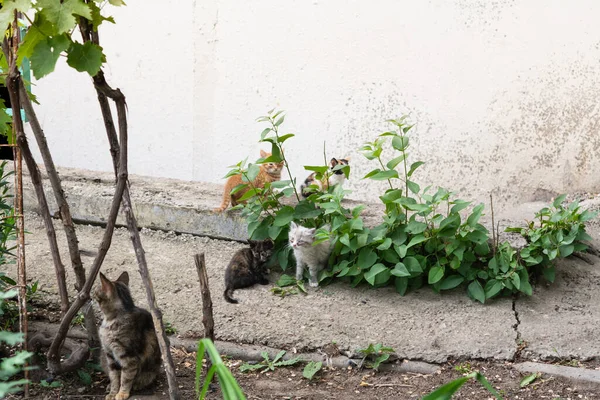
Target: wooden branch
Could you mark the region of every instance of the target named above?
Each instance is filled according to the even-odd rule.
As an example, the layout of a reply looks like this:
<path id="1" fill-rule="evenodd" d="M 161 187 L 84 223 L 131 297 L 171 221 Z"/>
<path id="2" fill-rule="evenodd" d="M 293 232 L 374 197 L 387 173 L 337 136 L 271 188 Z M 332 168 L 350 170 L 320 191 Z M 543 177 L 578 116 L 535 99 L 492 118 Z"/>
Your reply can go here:
<path id="1" fill-rule="evenodd" d="M 202 321 L 205 329 L 204 338 L 210 338 L 214 343 L 215 339 L 214 329 L 213 310 L 208 279 L 205 262 L 205 253 L 195 254 L 195 263 L 198 274 L 202 298 L 202 305 L 203 317 Z"/>
<path id="2" fill-rule="evenodd" d="M 107 252 L 110 247 L 118 213 L 126 186 L 128 174 L 127 167 L 127 127 L 120 131 L 120 141 L 121 146 L 119 154 L 119 167 L 115 192 L 112 203 L 103 238 L 96 257 L 84 286 L 78 295 L 76 300 L 62 320 L 58 332 L 53 341 L 48 354 L 48 368 L 52 373 L 57 374 L 66 372 L 64 366 L 60 361 L 60 349 L 63 342 L 66 337 L 69 327 L 71 321 L 81 307 L 89 301 L 91 288 L 96 278 Z"/>
<path id="3" fill-rule="evenodd" d="M 16 54 L 12 55 L 7 39 L 5 37 L 2 43 L 2 47 L 5 57 L 10 62 L 9 69 L 9 73 L 6 81 L 10 99 L 13 110 L 13 129 L 16 134 L 16 142 L 19 148 L 28 168 L 32 183 L 34 186 L 40 210 L 45 226 L 57 278 L 57 282 L 58 290 L 61 301 L 61 311 L 64 316 L 69 307 L 69 301 L 66 282 L 64 266 L 61 261 L 54 227 L 45 194 L 40 173 L 30 149 L 25 135 L 20 113 L 21 103 L 19 93 L 19 89 L 21 77 L 16 65 Z"/>
<path id="4" fill-rule="evenodd" d="M 165 331 L 161 312 L 157 304 L 150 275 L 148 271 L 147 263 L 136 220 L 132 208 L 132 204 L 128 188 L 125 188 L 123 199 L 123 210 L 133 247 L 135 251 L 139 269 L 146 291 L 148 306 L 152 315 L 159 344 L 163 358 L 163 362 L 169 386 L 169 395 L 171 400 L 178 400 L 180 396 L 176 380 L 175 370 L 167 336 Z M 117 108 L 119 131 L 127 130 L 125 98 L 119 89 L 113 90 L 107 83 L 101 70 L 94 78 L 94 82 L 98 95 L 113 160 L 113 164 L 115 168 L 120 164 L 116 161 L 119 153 L 123 151 L 123 142 L 117 140 L 114 124 L 107 97 L 115 101 Z"/>
<path id="5" fill-rule="evenodd" d="M 22 174 L 23 170 L 21 150 L 17 147 L 13 147 L 13 157 L 15 176 L 15 184 L 14 209 L 13 216 L 16 212 L 17 218 L 17 271 L 18 293 L 19 321 L 19 329 L 23 336 L 22 350 L 27 351 L 28 347 L 27 343 L 28 337 L 27 289 L 26 268 L 25 245 L 25 228 L 23 210 L 23 178 Z M 12 29 L 13 34 L 12 41 L 12 52 L 6 52 L 11 54 L 10 62 L 10 66 L 16 70 L 15 58 L 18 50 L 19 38 L 19 33 L 17 15 L 15 10 Z M 13 112 L 13 122 L 12 129 L 13 137 L 17 137 L 17 126 L 23 128 L 23 124 L 20 113 Z M 29 373 L 28 362 L 25 362 L 23 371 L 25 380 L 29 380 Z M 29 383 L 24 384 L 24 395 L 27 399 L 29 395 Z M 8 50 L 8 46 L 3 46 L 3 50 Z"/>
<path id="6" fill-rule="evenodd" d="M 60 178 L 58 174 L 43 130 L 40 124 L 22 79 L 19 82 L 19 91 L 21 103 L 30 122 L 30 126 L 34 134 L 47 172 L 52 186 L 67 240 L 72 267 L 74 271 L 76 279 L 75 287 L 78 292 L 82 289 L 86 281 L 85 272 L 81 259 L 77 236 L 71 214 L 70 209 L 65 197 Z M 88 336 L 88 346 L 92 349 L 99 349 L 100 343 L 93 308 L 89 307 L 84 309 L 84 321 Z M 99 354 L 99 350 L 94 350 L 95 359 Z"/>
<path id="7" fill-rule="evenodd" d="M 134 215 L 128 187 L 125 186 L 122 200 L 124 212 L 133 247 L 135 251 L 139 269 L 146 291 L 148 305 L 153 319 L 158 340 L 162 355 L 169 388 L 169 395 L 171 400 L 179 400 L 180 396 L 177 384 L 174 365 L 160 310 L 157 305 L 152 283 L 149 273 L 136 219 Z M 119 89 L 112 89 L 106 81 L 103 72 L 99 71 L 93 79 L 103 117 L 110 148 L 115 173 L 122 170 L 123 153 L 127 151 L 126 132 L 127 134 L 126 104 L 125 97 Z M 99 35 L 85 18 L 79 18 L 79 27 L 84 42 L 90 41 L 99 45 Z M 112 115 L 107 98 L 111 98 L 116 103 L 120 137 L 118 141 Z"/>

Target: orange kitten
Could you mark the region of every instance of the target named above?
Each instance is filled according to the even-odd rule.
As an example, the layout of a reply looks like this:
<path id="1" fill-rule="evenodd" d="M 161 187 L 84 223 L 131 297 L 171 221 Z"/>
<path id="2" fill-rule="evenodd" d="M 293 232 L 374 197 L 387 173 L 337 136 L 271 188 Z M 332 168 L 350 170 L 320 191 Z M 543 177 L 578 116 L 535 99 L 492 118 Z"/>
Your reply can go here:
<path id="1" fill-rule="evenodd" d="M 214 209 L 215 212 L 222 212 L 227 208 L 230 202 L 234 206 L 238 204 L 238 200 L 250 189 L 250 185 L 232 195 L 230 193 L 236 186 L 243 183 L 241 174 L 240 174 L 229 177 L 225 185 L 222 203 L 219 208 Z M 277 181 L 281 179 L 281 172 L 285 163 L 282 161 L 278 163 L 268 163 L 260 164 L 259 172 L 252 185 L 257 188 L 264 188 L 265 183 Z M 260 153 L 261 158 L 265 159 L 271 156 L 271 154 L 261 150 Z"/>

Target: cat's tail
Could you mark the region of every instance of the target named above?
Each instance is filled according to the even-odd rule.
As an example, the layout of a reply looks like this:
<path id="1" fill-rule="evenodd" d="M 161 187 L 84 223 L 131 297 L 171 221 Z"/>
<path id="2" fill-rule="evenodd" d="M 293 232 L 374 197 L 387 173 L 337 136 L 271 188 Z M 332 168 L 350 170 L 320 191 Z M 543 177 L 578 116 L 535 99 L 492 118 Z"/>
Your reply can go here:
<path id="1" fill-rule="evenodd" d="M 222 202 L 220 206 L 220 207 L 214 209 L 213 211 L 216 212 L 223 212 L 229 205 L 231 200 L 231 196 L 229 191 L 227 189 L 227 185 L 225 186 Z"/>
<path id="2" fill-rule="evenodd" d="M 238 300 L 235 299 L 231 297 L 233 294 L 234 289 L 226 288 L 224 292 L 224 297 L 227 302 L 234 304 L 238 304 Z"/>

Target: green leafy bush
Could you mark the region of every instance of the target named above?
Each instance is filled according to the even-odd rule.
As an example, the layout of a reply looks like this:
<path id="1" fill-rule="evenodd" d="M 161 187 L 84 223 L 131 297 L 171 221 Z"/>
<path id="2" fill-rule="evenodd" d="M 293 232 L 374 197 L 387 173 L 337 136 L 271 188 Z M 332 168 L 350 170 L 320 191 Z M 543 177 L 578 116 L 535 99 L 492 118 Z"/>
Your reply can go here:
<path id="1" fill-rule="evenodd" d="M 528 245 L 519 251 L 506 242 L 499 244 L 491 243 L 489 232 L 480 222 L 485 206 L 456 198 L 451 191 L 443 188 L 421 187 L 414 178 L 424 161 L 409 161 L 411 125 L 403 118 L 388 121 L 393 129 L 379 135 L 374 141 L 365 143 L 359 151 L 377 166 L 362 178 L 387 182 L 389 188 L 379 197 L 385 208 L 380 225 L 372 227 L 365 226 L 361 213 L 365 206 L 345 207 L 343 200 L 348 191 L 339 186 L 329 188 L 323 193 L 313 193 L 303 200 L 297 195 L 295 178 L 268 184 L 263 188 L 251 188 L 243 198 L 248 203 L 236 206 L 247 220 L 249 237 L 258 240 L 269 237 L 275 241 L 275 251 L 270 264 L 280 266 L 283 271 L 294 264 L 291 248 L 287 244 L 288 224 L 293 221 L 308 227 L 317 227 L 316 243 L 331 239 L 333 246 L 329 269 L 320 272 L 319 282 L 324 285 L 333 279 L 343 279 L 356 286 L 364 282 L 375 287 L 393 285 L 399 294 L 427 285 L 437 292 L 464 285 L 470 297 L 482 303 L 497 296 L 520 293 L 532 295 L 530 277 L 542 275 L 552 283 L 554 279 L 553 260 L 586 249 L 585 241 L 591 240 L 585 231 L 585 223 L 596 215 L 582 209 L 578 204 L 563 205 L 565 196 L 558 197 L 551 208 L 544 208 L 536 214 L 540 226 L 532 222 L 525 228 L 510 228 L 506 230 L 520 233 L 527 241 Z M 239 186 L 251 185 L 261 162 L 286 162 L 282 145 L 294 134 L 280 135 L 279 131 L 284 120 L 283 112 L 271 110 L 268 115 L 257 119 L 270 125 L 261 133 L 261 142 L 270 142 L 272 155 L 267 160 L 259 159 L 253 164 L 238 163 L 228 175 L 243 174 L 247 183 Z M 324 157 L 324 166 L 304 166 L 307 171 L 316 172 L 318 180 L 331 172 Z M 340 166 L 346 175 L 350 174 L 350 166 Z M 382 158 L 392 150 L 391 159 Z"/>
<path id="2" fill-rule="evenodd" d="M 4 398 L 7 394 L 14 393 L 21 391 L 24 384 L 28 382 L 26 379 L 14 379 L 15 376 L 22 372 L 24 366 L 27 360 L 33 353 L 25 351 L 17 351 L 12 356 L 3 358 L 0 362 L 0 398 Z M 23 334 L 10 332 L 5 330 L 0 330 L 0 343 L 5 343 L 10 346 L 14 346 L 23 342 Z M 4 313 L 3 303 L 8 299 L 15 297 L 18 294 L 15 289 L 7 291 L 0 290 L 0 318 Z"/>

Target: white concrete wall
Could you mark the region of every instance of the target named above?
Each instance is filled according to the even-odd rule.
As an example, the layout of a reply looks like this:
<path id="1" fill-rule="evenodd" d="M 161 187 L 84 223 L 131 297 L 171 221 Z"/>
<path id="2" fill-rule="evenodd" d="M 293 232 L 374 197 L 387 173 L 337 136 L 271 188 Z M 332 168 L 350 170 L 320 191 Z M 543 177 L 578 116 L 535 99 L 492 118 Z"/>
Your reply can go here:
<path id="1" fill-rule="evenodd" d="M 541 0 L 449 0 L 427 1 L 389 0 L 257 0 L 245 3 L 236 0 L 168 1 L 152 9 L 153 2 L 128 2 L 128 6 L 113 11 L 117 24 L 103 26 L 101 34 L 108 60 L 107 71 L 112 84 L 121 88 L 127 96 L 130 114 L 131 173 L 220 183 L 228 167 L 246 156 L 257 157 L 259 146 L 256 142 L 263 127 L 254 120 L 274 106 L 288 111 L 283 131 L 298 134 L 285 148 L 294 174 L 302 181 L 306 175 L 301 166 L 320 163 L 324 139 L 330 156 L 351 156 L 353 169 L 349 186 L 355 198 L 377 200 L 377 190 L 385 186 L 358 179 L 375 166 L 356 152 L 362 143 L 388 128 L 383 120 L 410 113 L 415 125 L 412 156 L 428 162 L 416 176 L 420 183 L 447 186 L 466 198 L 484 200 L 490 191 L 512 202 L 543 198 L 546 191 L 600 190 L 600 107 L 597 102 L 600 91 L 600 3 L 591 0 L 573 2 Z M 59 165 L 102 170 L 111 168 L 98 107 L 88 78 L 63 66 L 33 89 L 43 104 L 38 108 Z"/>

